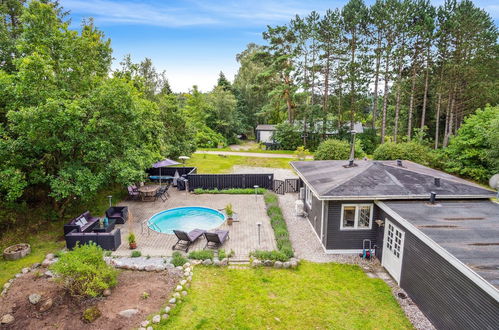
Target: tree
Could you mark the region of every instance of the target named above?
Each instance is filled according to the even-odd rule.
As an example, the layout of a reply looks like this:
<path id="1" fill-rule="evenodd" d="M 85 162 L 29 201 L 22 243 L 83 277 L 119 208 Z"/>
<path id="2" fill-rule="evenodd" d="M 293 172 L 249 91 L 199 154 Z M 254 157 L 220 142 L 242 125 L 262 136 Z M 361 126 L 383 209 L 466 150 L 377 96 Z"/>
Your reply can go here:
<path id="1" fill-rule="evenodd" d="M 273 135 L 274 141 L 279 145 L 281 149 L 288 150 L 294 150 L 301 145 L 301 136 L 300 132 L 296 126 L 288 122 L 284 122 L 276 125 L 276 130 Z"/>
<path id="2" fill-rule="evenodd" d="M 240 124 L 241 121 L 236 110 L 237 100 L 230 90 L 226 89 L 222 86 L 216 86 L 208 96 L 208 100 L 209 106 L 208 115 L 206 122 L 210 128 L 224 136 L 228 141 L 232 143 L 236 142 L 237 136 L 240 132 L 241 129 Z"/>
<path id="3" fill-rule="evenodd" d="M 314 154 L 314 160 L 348 160 L 350 156 L 351 150 L 351 146 L 347 141 L 334 139 L 329 139 L 322 142 L 318 147 Z M 361 146 L 359 141 L 356 141 L 355 148 L 355 158 L 359 158 L 365 156 Z"/>
<path id="4" fill-rule="evenodd" d="M 466 118 L 463 124 L 459 129 L 456 136 L 452 138 L 446 151 L 449 159 L 445 167 L 446 171 L 471 178 L 481 182 L 487 182 L 490 176 L 499 172 L 499 165 L 495 156 L 498 150 L 493 148 L 497 146 L 497 142 L 493 141 L 493 137 L 497 135 L 497 123 L 499 119 L 499 106 L 493 107 L 489 105 L 482 109 L 479 109 L 472 115 Z"/>

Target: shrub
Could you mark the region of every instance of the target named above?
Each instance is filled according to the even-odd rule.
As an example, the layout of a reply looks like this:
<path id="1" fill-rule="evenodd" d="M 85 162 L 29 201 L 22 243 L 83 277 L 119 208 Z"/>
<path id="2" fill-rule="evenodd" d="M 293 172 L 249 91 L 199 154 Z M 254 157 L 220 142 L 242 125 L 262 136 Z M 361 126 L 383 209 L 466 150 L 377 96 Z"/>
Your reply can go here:
<path id="1" fill-rule="evenodd" d="M 314 160 L 345 160 L 349 159 L 350 155 L 350 145 L 347 141 L 334 139 L 329 139 L 322 142 L 318 147 L 314 155 Z M 360 144 L 359 140 L 357 139 L 355 149 L 355 158 L 359 158 L 364 156 L 365 154 Z"/>
<path id="2" fill-rule="evenodd" d="M 195 138 L 195 142 L 197 147 L 216 148 L 220 146 L 226 146 L 227 142 L 225 138 L 219 133 L 206 126 L 204 126 L 196 132 Z"/>
<path id="3" fill-rule="evenodd" d="M 308 155 L 310 155 L 310 153 L 308 149 L 304 149 L 306 148 L 303 146 L 299 146 L 294 152 L 294 153 L 298 160 L 303 161 L 301 160 L 305 160 Z"/>
<path id="4" fill-rule="evenodd" d="M 203 260 L 208 259 L 213 260 L 214 256 L 214 251 L 212 250 L 201 250 L 197 251 L 193 251 L 189 253 L 189 258 L 192 259 L 199 260 Z"/>
<path id="5" fill-rule="evenodd" d="M 136 238 L 134 233 L 132 232 L 130 232 L 127 239 L 128 239 L 129 244 L 132 244 L 136 242 Z"/>
<path id="6" fill-rule="evenodd" d="M 278 203 L 278 199 L 277 195 L 268 191 L 267 190 L 264 194 L 264 200 L 267 205 L 270 204 L 276 204 Z"/>
<path id="7" fill-rule="evenodd" d="M 207 189 L 198 188 L 194 189 L 194 194 L 255 194 L 255 189 L 253 188 L 233 188 L 220 190 L 216 189 Z M 257 194 L 264 194 L 267 190 L 268 189 L 262 188 L 257 188 L 256 191 Z"/>
<path id="8" fill-rule="evenodd" d="M 413 161 L 420 164 L 428 166 L 432 164 L 433 157 L 432 152 L 430 148 L 421 144 L 414 142 L 395 143 L 391 142 L 387 142 L 378 146 L 374 152 L 373 159 L 378 160 L 393 160 L 397 159 L 408 160 Z"/>
<path id="9" fill-rule="evenodd" d="M 258 259 L 263 260 L 285 261 L 287 261 L 289 258 L 286 254 L 280 251 L 275 250 L 271 251 L 267 251 L 257 250 L 253 252 L 250 255 Z"/>
<path id="10" fill-rule="evenodd" d="M 478 109 L 474 114 L 467 117 L 457 132 L 457 135 L 451 139 L 449 145 L 446 149 L 448 160 L 444 167 L 446 171 L 470 178 L 474 180 L 486 183 L 491 176 L 499 172 L 499 106 L 492 107 L 487 105 L 484 109 Z"/>
<path id="11" fill-rule="evenodd" d="M 219 260 L 221 260 L 227 258 L 227 255 L 224 249 L 219 249 L 218 252 L 218 256 Z"/>
<path id="12" fill-rule="evenodd" d="M 298 128 L 286 121 L 277 125 L 276 126 L 276 130 L 273 135 L 274 141 L 278 144 L 281 149 L 288 150 L 294 150 L 303 144 L 302 141 L 301 134 Z"/>
<path id="13" fill-rule="evenodd" d="M 171 262 L 174 266 L 178 267 L 179 266 L 183 266 L 187 261 L 187 260 L 180 252 L 176 251 L 172 254 L 172 257 Z"/>
<path id="14" fill-rule="evenodd" d="M 51 266 L 51 270 L 58 274 L 57 280 L 67 289 L 72 296 L 81 297 L 95 297 L 101 295 L 105 289 L 115 286 L 117 282 L 117 273 L 115 269 L 107 264 L 103 259 L 103 250 L 94 243 L 76 246 L 74 250 L 63 254 L 57 262 Z"/>
<path id="15" fill-rule="evenodd" d="M 87 308 L 83 313 L 82 317 L 83 321 L 87 323 L 91 323 L 93 322 L 102 315 L 102 314 L 98 307 L 97 306 L 94 306 Z"/>
<path id="16" fill-rule="evenodd" d="M 139 251 L 132 251 L 131 256 L 132 258 L 136 258 L 141 256 L 141 252 Z"/>

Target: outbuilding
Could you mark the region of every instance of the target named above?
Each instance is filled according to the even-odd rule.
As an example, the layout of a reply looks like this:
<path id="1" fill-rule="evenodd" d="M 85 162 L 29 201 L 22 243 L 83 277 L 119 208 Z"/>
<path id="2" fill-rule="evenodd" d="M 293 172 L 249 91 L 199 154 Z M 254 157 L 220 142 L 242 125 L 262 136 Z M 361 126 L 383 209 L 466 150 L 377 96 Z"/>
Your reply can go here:
<path id="1" fill-rule="evenodd" d="M 444 329 L 498 329 L 499 318 L 499 205 L 491 200 L 495 193 L 476 184 L 436 170 L 408 161 L 376 161 L 362 160 L 351 164 L 347 161 L 315 161 L 291 162 L 302 181 L 304 189 L 303 197 L 308 220 L 327 253 L 361 253 L 364 240 L 368 239 L 375 247 L 373 252 L 397 283 L 406 291 L 435 326 Z"/>
<path id="2" fill-rule="evenodd" d="M 276 130 L 276 129 L 275 125 L 261 124 L 256 127 L 255 132 L 256 130 L 256 138 L 257 142 L 265 144 L 274 144 L 275 142 L 273 136 L 273 135 Z"/>

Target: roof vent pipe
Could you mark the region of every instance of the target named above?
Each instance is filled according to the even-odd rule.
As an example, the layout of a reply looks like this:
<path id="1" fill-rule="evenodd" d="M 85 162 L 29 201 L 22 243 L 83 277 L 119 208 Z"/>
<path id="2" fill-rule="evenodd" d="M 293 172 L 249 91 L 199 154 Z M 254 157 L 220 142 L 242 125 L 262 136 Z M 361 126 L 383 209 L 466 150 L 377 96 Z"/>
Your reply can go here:
<path id="1" fill-rule="evenodd" d="M 431 192 L 430 195 L 430 204 L 435 204 L 436 198 L 436 194 L 435 192 Z"/>
<path id="2" fill-rule="evenodd" d="M 398 159 L 397 160 L 397 166 L 403 167 L 402 166 L 402 160 Z"/>
<path id="3" fill-rule="evenodd" d="M 440 187 L 441 183 L 441 179 L 437 177 L 435 177 L 434 180 L 435 186 Z"/>

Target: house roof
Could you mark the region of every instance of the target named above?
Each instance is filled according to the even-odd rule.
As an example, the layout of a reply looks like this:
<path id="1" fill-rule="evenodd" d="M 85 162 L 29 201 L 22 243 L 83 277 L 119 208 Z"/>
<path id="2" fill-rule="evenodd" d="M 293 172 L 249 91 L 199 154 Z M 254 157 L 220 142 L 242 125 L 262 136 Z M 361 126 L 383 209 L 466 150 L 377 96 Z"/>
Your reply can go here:
<path id="1" fill-rule="evenodd" d="M 403 161 L 402 166 L 398 166 L 396 161 L 382 161 L 360 160 L 354 163 L 358 166 L 350 167 L 345 167 L 349 161 L 328 160 L 324 161 L 299 161 L 291 163 L 298 174 L 314 192 L 319 199 L 375 199 L 379 200 L 408 199 L 428 199 L 430 192 L 435 192 L 438 198 L 486 198 L 495 196 L 495 192 L 484 188 L 476 184 L 440 171 L 429 168 L 410 161 Z M 435 185 L 435 178 L 440 178 L 440 186 Z"/>
<path id="2" fill-rule="evenodd" d="M 474 271 L 495 287 L 499 289 L 499 204 L 488 200 L 463 200 L 459 201 L 442 201 L 433 205 L 423 201 L 387 201 L 383 203 L 410 223 Z"/>
<path id="3" fill-rule="evenodd" d="M 261 124 L 256 127 L 256 130 L 267 131 L 274 131 L 276 130 L 275 125 Z"/>

